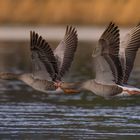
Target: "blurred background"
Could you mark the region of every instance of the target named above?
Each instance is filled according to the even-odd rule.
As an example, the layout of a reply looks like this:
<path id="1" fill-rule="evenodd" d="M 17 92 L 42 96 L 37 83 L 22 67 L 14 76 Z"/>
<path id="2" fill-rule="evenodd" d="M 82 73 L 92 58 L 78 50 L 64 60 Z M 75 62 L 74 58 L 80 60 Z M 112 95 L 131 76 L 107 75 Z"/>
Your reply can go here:
<path id="1" fill-rule="evenodd" d="M 139 12 L 140 12 L 139 4 L 140 4 L 139 0 L 75 0 L 23 0 L 1 0 L 0 9 L 0 24 L 3 25 L 21 25 L 25 26 L 30 25 L 62 25 L 66 24 L 87 25 L 102 25 L 106 24 L 112 20 L 123 26 L 127 26 L 136 24 L 140 20 L 140 16 Z"/>

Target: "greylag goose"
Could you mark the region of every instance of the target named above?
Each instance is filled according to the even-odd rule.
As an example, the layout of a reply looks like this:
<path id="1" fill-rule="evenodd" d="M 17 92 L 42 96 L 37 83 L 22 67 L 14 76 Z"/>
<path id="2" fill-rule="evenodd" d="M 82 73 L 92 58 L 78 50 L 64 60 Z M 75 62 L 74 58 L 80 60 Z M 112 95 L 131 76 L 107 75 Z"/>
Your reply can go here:
<path id="1" fill-rule="evenodd" d="M 98 45 L 94 48 L 92 56 L 93 57 L 95 72 L 96 74 L 95 79 L 88 80 L 82 83 L 80 82 L 75 83 L 71 83 L 70 82 L 69 87 L 79 90 L 79 91 L 84 90 L 88 90 L 96 94 L 97 95 L 105 97 L 120 96 L 130 95 L 139 94 L 140 96 L 140 89 L 127 85 L 128 79 L 133 68 L 134 62 L 136 55 L 136 53 L 140 45 L 140 25 L 138 25 L 127 34 L 125 38 L 128 37 L 120 44 L 120 39 L 118 26 L 111 22 L 101 36 L 98 42 Z M 64 83 L 63 88 L 67 88 L 69 84 L 65 85 Z"/>
<path id="2" fill-rule="evenodd" d="M 77 37 L 77 32 L 75 28 L 71 26 L 67 26 L 64 38 L 63 39 L 59 44 L 57 48 L 56 48 L 53 52 L 49 45 L 43 38 L 33 31 L 30 32 L 30 44 L 32 68 L 32 72 L 30 73 L 19 74 L 9 73 L 0 73 L 0 79 L 6 80 L 10 80 L 14 79 L 23 81 L 25 83 L 35 89 L 44 92 L 65 92 L 60 88 L 61 80 L 63 76 L 69 69 L 73 60 L 75 52 L 76 52 L 78 40 Z"/>

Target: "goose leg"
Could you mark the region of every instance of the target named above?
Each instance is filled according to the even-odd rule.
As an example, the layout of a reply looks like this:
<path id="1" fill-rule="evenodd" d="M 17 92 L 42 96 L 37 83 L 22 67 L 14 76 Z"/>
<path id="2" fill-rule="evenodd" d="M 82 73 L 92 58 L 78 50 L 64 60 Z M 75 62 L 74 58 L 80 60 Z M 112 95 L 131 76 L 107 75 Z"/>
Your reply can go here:
<path id="1" fill-rule="evenodd" d="M 61 89 L 63 90 L 65 94 L 71 94 L 80 93 L 80 91 L 73 89 Z"/>

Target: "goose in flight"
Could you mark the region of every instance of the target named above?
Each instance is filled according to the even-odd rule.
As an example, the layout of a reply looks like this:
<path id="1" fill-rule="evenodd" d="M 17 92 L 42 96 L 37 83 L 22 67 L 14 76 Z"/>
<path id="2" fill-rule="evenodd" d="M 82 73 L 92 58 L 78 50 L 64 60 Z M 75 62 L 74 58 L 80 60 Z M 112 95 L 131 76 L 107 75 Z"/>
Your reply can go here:
<path id="1" fill-rule="evenodd" d="M 78 40 L 77 36 L 77 32 L 75 28 L 71 26 L 67 26 L 64 38 L 63 39 L 59 44 L 57 48 L 53 51 L 52 50 L 47 42 L 43 38 L 33 31 L 30 32 L 30 44 L 31 56 L 32 68 L 32 72 L 30 73 L 19 74 L 9 73 L 5 73 L 1 72 L 0 75 L 0 79 L 7 80 L 12 80 L 12 79 L 24 81 L 23 82 L 35 89 L 44 92 L 65 92 L 60 88 L 61 80 L 61 79 L 64 75 L 69 69 L 73 60 L 75 52 L 76 52 Z"/>
<path id="2" fill-rule="evenodd" d="M 121 96 L 139 94 L 140 96 L 140 89 L 130 86 L 127 83 L 130 75 L 133 68 L 134 62 L 138 48 L 140 47 L 140 25 L 138 25 L 131 30 L 126 36 L 124 41 L 122 41 L 120 46 L 120 38 L 118 26 L 111 22 L 101 36 L 96 47 L 94 48 L 92 56 L 93 57 L 95 72 L 96 74 L 95 79 L 88 80 L 82 83 L 80 82 L 75 83 L 71 83 L 70 82 L 69 87 L 79 90 L 79 91 L 84 90 L 88 90 L 96 94 L 97 95 L 105 97 L 117 96 Z M 68 87 L 68 83 L 66 86 L 64 83 L 63 88 L 64 88 Z"/>

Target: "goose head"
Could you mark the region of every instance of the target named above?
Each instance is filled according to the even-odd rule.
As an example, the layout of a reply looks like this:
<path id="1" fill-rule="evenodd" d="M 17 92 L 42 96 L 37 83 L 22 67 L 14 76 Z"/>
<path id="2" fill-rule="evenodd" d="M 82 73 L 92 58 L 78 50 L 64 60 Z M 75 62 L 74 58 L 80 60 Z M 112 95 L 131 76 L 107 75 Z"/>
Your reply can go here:
<path id="1" fill-rule="evenodd" d="M 0 79 L 5 80 L 13 80 L 18 79 L 19 74 L 18 76 L 18 74 L 3 72 L 1 72 L 0 75 Z"/>

